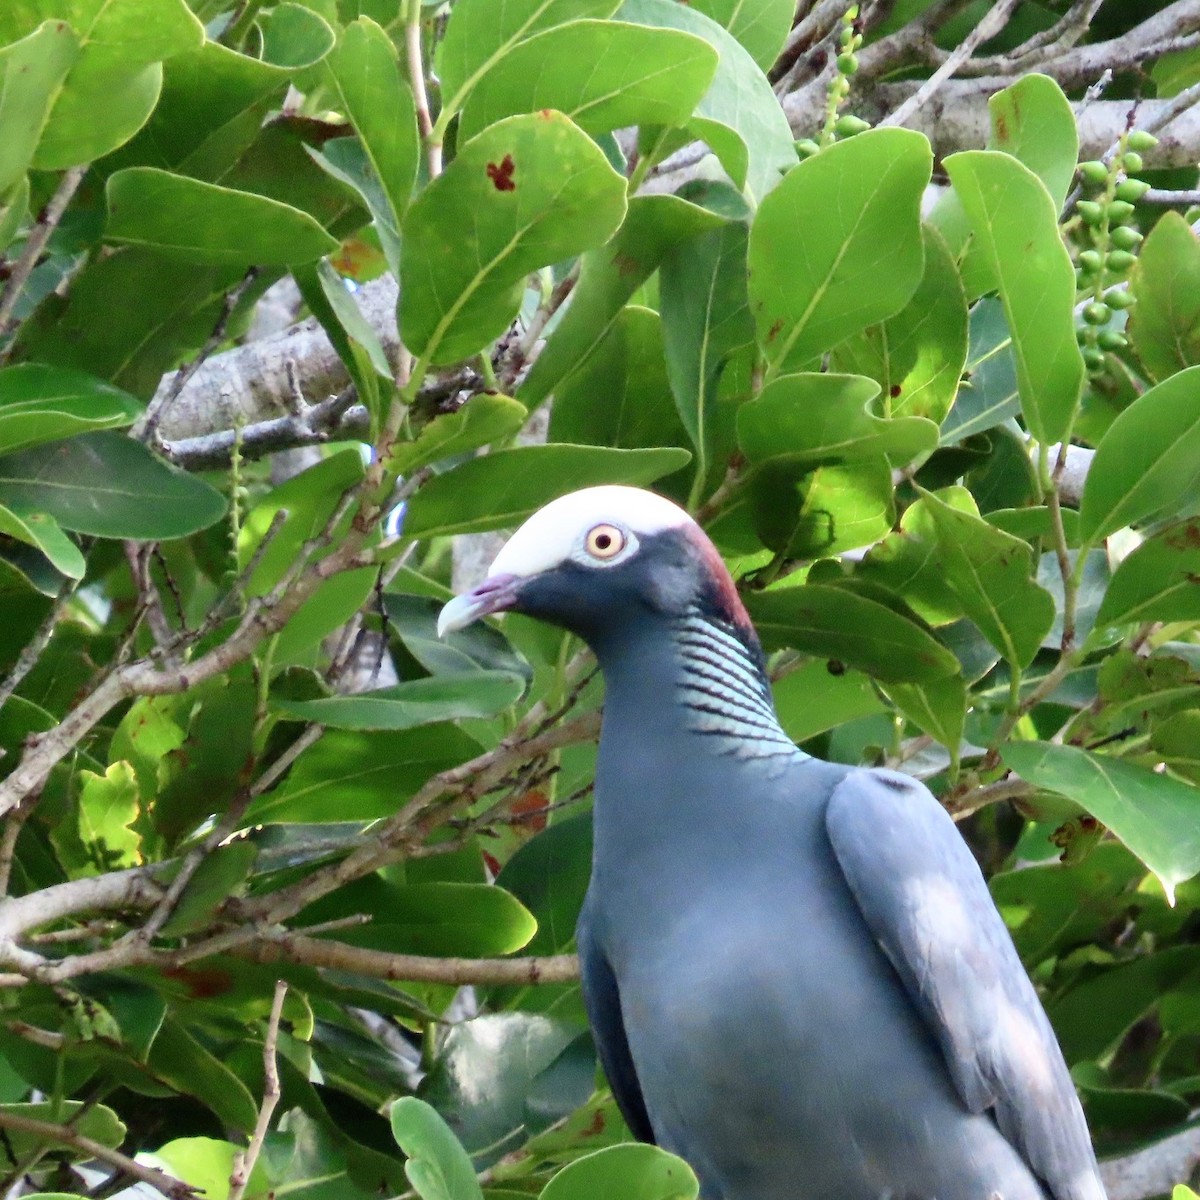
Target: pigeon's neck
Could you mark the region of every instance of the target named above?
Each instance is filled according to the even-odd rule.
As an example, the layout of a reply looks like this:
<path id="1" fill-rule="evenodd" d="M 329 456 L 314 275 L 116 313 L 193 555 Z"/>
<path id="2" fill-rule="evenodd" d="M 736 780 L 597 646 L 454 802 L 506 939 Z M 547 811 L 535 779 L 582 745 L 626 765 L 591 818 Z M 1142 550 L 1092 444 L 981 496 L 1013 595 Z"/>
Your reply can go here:
<path id="1" fill-rule="evenodd" d="M 679 616 L 664 617 L 639 636 L 621 638 L 620 646 L 598 648 L 606 681 L 606 725 L 620 725 L 622 740 L 635 736 L 640 742 L 661 736 L 691 754 L 705 756 L 712 754 L 745 760 L 790 758 L 800 753 L 779 724 L 758 641 L 740 627 L 716 618 L 696 605 Z"/>

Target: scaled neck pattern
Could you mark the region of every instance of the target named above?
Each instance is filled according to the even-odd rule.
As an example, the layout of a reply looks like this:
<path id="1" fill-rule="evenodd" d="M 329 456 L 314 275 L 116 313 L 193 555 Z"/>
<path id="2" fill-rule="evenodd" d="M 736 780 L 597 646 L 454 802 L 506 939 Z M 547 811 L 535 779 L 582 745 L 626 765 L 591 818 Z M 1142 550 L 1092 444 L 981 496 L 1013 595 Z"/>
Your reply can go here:
<path id="1" fill-rule="evenodd" d="M 733 625 L 705 613 L 699 606 L 692 606 L 671 624 L 681 670 L 677 679 L 678 698 L 686 714 L 686 726 L 690 732 L 711 740 L 715 752 L 743 760 L 792 758 L 802 754 L 779 725 L 769 684 L 757 648 L 749 646 Z"/>

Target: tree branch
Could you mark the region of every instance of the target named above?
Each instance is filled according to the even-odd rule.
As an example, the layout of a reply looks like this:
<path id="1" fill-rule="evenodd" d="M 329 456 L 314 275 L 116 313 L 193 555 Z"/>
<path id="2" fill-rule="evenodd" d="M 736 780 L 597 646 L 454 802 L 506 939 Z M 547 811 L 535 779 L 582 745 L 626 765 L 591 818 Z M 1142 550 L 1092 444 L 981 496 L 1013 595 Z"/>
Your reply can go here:
<path id="1" fill-rule="evenodd" d="M 283 1006 L 287 991 L 286 983 L 277 980 L 268 1021 L 263 1050 L 264 1074 L 264 1091 L 255 1128 L 245 1151 L 235 1153 L 227 1200 L 242 1200 L 245 1190 L 262 1149 L 270 1125 L 270 1121 L 280 1098 L 281 1092 L 276 1053 Z"/>
<path id="2" fill-rule="evenodd" d="M 1170 1194 L 1174 1185 L 1194 1179 L 1194 1174 L 1200 1166 L 1200 1125 L 1193 1125 L 1178 1133 L 1126 1156 L 1101 1162 L 1101 1176 L 1111 1200 L 1147 1200 L 1151 1197 Z"/>

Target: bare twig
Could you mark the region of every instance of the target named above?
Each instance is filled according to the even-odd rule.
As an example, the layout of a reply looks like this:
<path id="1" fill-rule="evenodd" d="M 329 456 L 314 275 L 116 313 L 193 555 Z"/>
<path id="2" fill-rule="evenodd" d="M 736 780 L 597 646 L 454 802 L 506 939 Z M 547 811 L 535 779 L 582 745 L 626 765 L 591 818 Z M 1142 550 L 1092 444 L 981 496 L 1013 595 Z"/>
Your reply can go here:
<path id="1" fill-rule="evenodd" d="M 21 254 L 15 264 L 0 297 L 0 337 L 4 336 L 23 289 L 47 244 L 86 173 L 88 168 L 86 164 L 68 169 L 63 175 L 53 196 L 29 234 Z M 0 354 L 0 364 L 8 358 L 8 350 Z"/>
<path id="2" fill-rule="evenodd" d="M 67 579 L 63 582 L 52 606 L 38 629 L 23 648 L 12 670 L 0 686 L 0 709 L 5 704 L 28 673 L 36 665 L 52 638 L 54 631 L 70 603 L 80 581 Z"/>
<path id="3" fill-rule="evenodd" d="M 1150 188 L 1139 198 L 1142 202 L 1166 206 L 1175 206 L 1184 207 L 1196 205 L 1200 205 L 1200 189 L 1180 189 L 1176 190 Z"/>
<path id="4" fill-rule="evenodd" d="M 198 1189 L 155 1168 L 147 1166 L 65 1125 L 40 1120 L 5 1110 L 0 1110 L 0 1128 L 26 1134 L 52 1144 L 68 1146 L 109 1164 L 130 1177 L 148 1185 L 172 1200 L 189 1200 L 198 1194 Z"/>
<path id="5" fill-rule="evenodd" d="M 277 1058 L 277 1045 L 283 1006 L 287 991 L 287 983 L 277 980 L 267 1026 L 263 1049 L 264 1075 L 264 1091 L 254 1131 L 246 1149 L 235 1154 L 229 1185 L 228 1200 L 241 1200 L 268 1133 L 271 1119 L 281 1095 Z"/>
<path id="6" fill-rule="evenodd" d="M 430 178 L 437 178 L 442 172 L 442 145 L 432 137 L 434 127 L 431 115 L 424 74 L 424 63 L 421 41 L 421 30 L 422 6 L 419 0 L 406 0 L 405 39 L 406 57 L 410 84 L 412 88 L 421 136 L 425 144 Z"/>
<path id="7" fill-rule="evenodd" d="M 893 112 L 879 122 L 880 126 L 900 126 L 929 101 L 938 90 L 970 57 L 974 50 L 1003 30 L 1019 0 L 999 0 L 986 13 L 975 28 L 947 57 L 944 63 L 906 100 Z"/>

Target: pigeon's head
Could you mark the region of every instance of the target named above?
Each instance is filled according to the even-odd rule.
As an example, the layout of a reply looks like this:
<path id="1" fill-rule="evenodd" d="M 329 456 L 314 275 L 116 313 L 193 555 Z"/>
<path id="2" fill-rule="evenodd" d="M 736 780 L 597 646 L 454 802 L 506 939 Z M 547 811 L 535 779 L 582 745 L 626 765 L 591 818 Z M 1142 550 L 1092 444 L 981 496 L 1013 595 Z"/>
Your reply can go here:
<path id="1" fill-rule="evenodd" d="M 517 611 L 563 627 L 596 645 L 640 620 L 678 616 L 695 609 L 754 638 L 749 621 L 722 558 L 696 522 L 681 507 L 651 492 L 624 486 L 598 486 L 571 493 L 548 504 L 528 519 L 499 552 L 482 584 L 447 603 L 438 620 L 439 635 L 462 628 L 483 616 L 502 611 Z"/>

